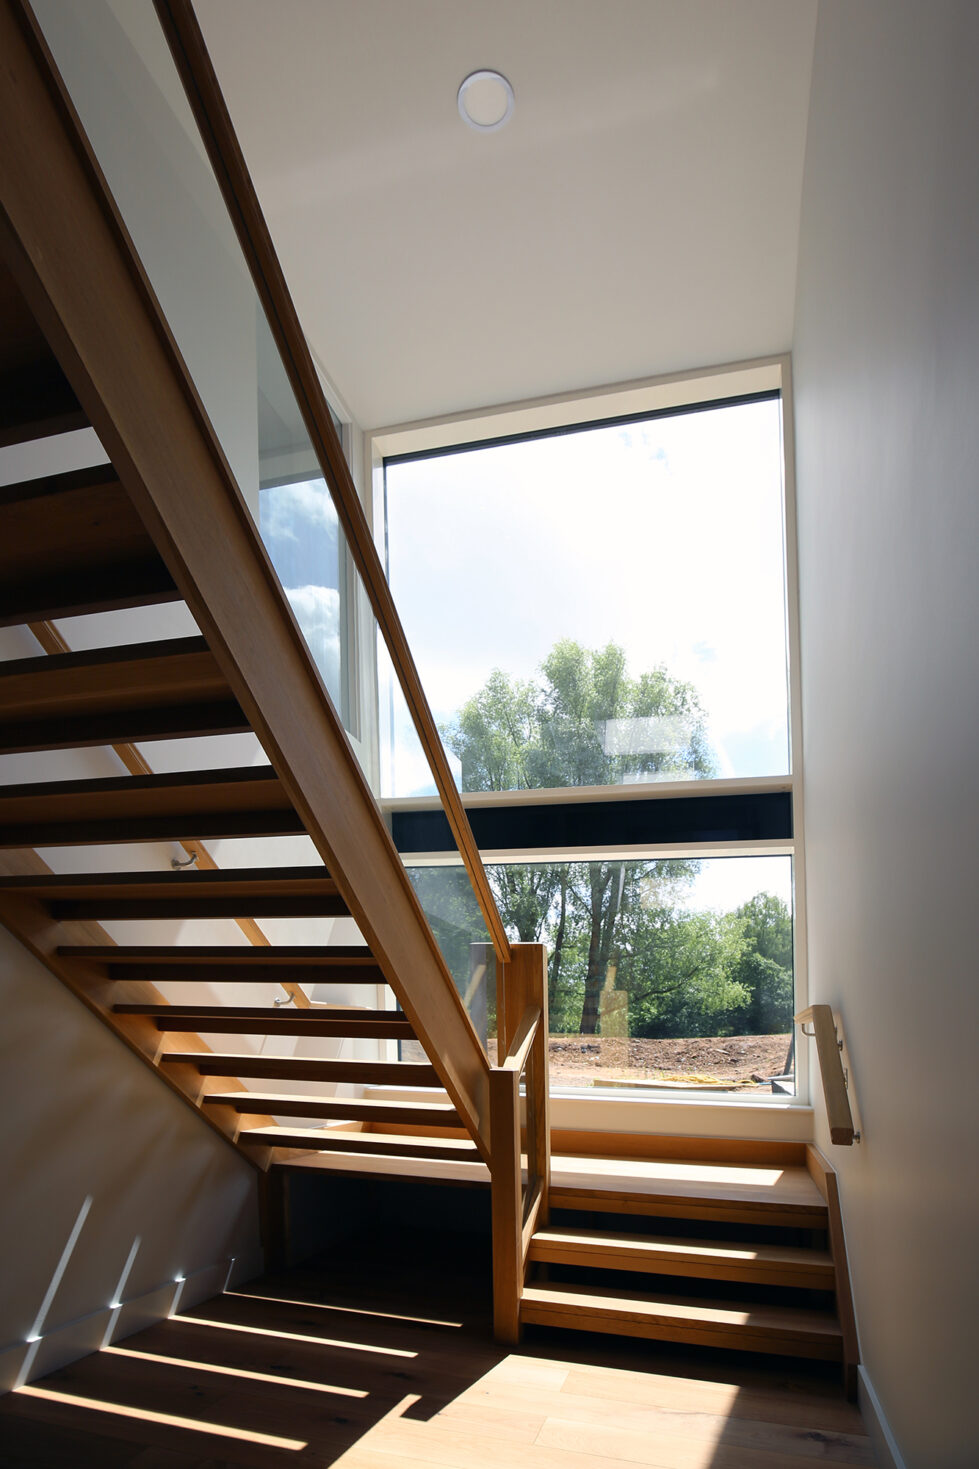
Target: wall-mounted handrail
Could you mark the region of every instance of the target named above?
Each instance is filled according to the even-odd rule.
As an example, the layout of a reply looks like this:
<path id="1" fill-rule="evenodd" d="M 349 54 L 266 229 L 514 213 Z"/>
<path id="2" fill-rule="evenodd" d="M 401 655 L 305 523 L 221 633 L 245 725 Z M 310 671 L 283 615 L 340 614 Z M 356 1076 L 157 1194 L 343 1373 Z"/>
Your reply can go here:
<path id="1" fill-rule="evenodd" d="M 510 960 L 510 945 L 430 709 L 365 514 L 342 449 L 323 390 L 190 0 L 153 0 L 189 102 L 275 340 L 313 448 L 330 489 L 351 554 L 364 583 L 376 619 L 386 643 L 453 834 L 470 879 L 499 964 Z"/>
<path id="2" fill-rule="evenodd" d="M 831 1140 L 834 1144 L 847 1146 L 860 1139 L 860 1133 L 854 1130 L 848 1092 L 848 1078 L 842 1063 L 842 1042 L 839 1037 L 831 1006 L 827 1004 L 815 1004 L 794 1016 L 794 1021 L 801 1026 L 804 1035 L 815 1038 Z"/>

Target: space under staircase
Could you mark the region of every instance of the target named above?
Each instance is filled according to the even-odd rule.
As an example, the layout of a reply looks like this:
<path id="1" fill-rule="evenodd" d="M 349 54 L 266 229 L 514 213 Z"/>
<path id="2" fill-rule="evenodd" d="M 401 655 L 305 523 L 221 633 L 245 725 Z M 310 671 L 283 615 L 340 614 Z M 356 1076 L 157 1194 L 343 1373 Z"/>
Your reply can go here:
<path id="1" fill-rule="evenodd" d="M 470 1168 L 492 1187 L 495 1331 L 512 1342 L 525 1326 L 548 1325 L 853 1361 L 831 1301 L 843 1302 L 845 1263 L 831 1176 L 799 1146 L 781 1196 L 741 1158 L 671 1157 L 620 1157 L 613 1140 L 579 1158 L 566 1138 L 552 1160 L 548 1112 L 546 956 L 539 945 L 509 945 L 268 234 L 187 0 L 159 0 L 157 7 L 234 226 L 378 627 L 387 645 L 484 920 L 496 967 L 499 1062 L 491 1065 L 243 502 L 240 492 L 26 0 L 0 0 L 0 47 L 9 81 L 0 96 L 0 176 L 2 446 L 92 424 L 112 462 L 0 489 L 0 627 L 25 627 L 41 651 L 0 664 L 0 753 L 112 749 L 126 774 L 0 786 L 0 920 L 209 1125 L 270 1177 L 301 1159 Z M 183 602 L 197 631 L 186 636 L 71 651 L 57 621 Z M 143 742 L 253 733 L 269 764 L 155 773 L 136 746 Z M 51 871 L 38 850 L 177 842 L 193 862 L 131 871 Z M 198 921 L 234 921 L 239 940 L 225 945 L 114 943 L 104 925 Z M 310 837 L 316 857 L 307 867 L 215 866 L 210 841 L 260 842 L 285 835 Z M 352 917 L 363 942 L 353 946 L 269 943 L 262 920 Z M 171 988 L 230 985 L 254 986 L 258 1003 L 182 1003 Z M 312 1002 L 312 986 L 365 989 L 365 1004 Z M 321 1054 L 347 1038 L 376 1042 L 376 1061 Z M 293 1055 L 263 1055 L 256 1037 L 299 1041 Z M 382 1059 L 393 1046 L 415 1042 L 425 1060 Z M 420 1087 L 408 1100 L 371 1095 L 371 1087 Z M 684 1276 L 684 1297 L 663 1287 Z M 747 1304 L 729 1291 L 756 1292 Z"/>

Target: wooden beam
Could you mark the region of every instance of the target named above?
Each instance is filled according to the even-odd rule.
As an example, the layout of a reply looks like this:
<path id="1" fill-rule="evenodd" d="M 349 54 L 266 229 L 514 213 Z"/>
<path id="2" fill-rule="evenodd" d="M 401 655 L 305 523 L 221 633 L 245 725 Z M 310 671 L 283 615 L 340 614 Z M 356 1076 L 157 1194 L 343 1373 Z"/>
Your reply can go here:
<path id="1" fill-rule="evenodd" d="M 538 1007 L 540 1016 L 531 1047 L 526 1084 L 526 1130 L 529 1174 L 538 1180 L 541 1191 L 540 1220 L 543 1225 L 549 1218 L 551 1135 L 550 1121 L 547 953 L 545 946 L 537 944 L 514 944 L 510 963 L 504 969 L 508 1011 Z"/>
<path id="2" fill-rule="evenodd" d="M 471 1133 L 489 1157 L 489 1066 L 371 792 L 254 528 L 253 523 L 36 25 L 22 0 L 0 3 L 0 45 L 8 83 L 0 91 L 0 236 L 4 255 L 225 676 L 269 756 L 286 795 L 335 878 L 364 936 Z"/>
<path id="3" fill-rule="evenodd" d="M 523 1284 L 522 1187 L 519 1103 L 519 1073 L 501 1067 L 492 1069 L 490 1078 L 492 1107 L 492 1148 L 490 1157 L 493 1273 L 494 1333 L 498 1341 L 515 1345 L 520 1339 L 519 1305 Z"/>

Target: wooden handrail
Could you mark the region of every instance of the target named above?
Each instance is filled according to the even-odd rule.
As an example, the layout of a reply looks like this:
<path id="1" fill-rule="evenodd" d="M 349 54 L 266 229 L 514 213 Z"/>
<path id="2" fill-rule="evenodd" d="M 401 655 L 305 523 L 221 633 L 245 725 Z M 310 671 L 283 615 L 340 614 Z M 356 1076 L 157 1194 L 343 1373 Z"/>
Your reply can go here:
<path id="1" fill-rule="evenodd" d="M 834 1144 L 848 1146 L 860 1140 L 860 1133 L 854 1130 L 848 1092 L 848 1080 L 843 1068 L 840 1043 L 831 1005 L 815 1004 L 794 1016 L 794 1021 L 803 1028 L 803 1034 L 815 1037 L 831 1140 Z M 811 1024 L 813 1030 L 805 1031 L 806 1024 Z"/>
<path id="2" fill-rule="evenodd" d="M 510 945 L 430 709 L 365 514 L 342 449 L 327 402 L 192 5 L 190 0 L 153 0 L 161 24 L 287 374 L 313 448 L 331 491 L 342 528 L 396 671 L 454 837 L 468 873 L 499 963 L 506 963 L 510 956 Z"/>
<path id="3" fill-rule="evenodd" d="M 366 779 L 293 615 L 217 438 L 27 0 L 0 0 L 0 44 L 7 84 L 0 89 L 0 250 L 238 702 L 269 756 L 278 778 L 483 1156 L 490 1154 L 489 1065 Z"/>

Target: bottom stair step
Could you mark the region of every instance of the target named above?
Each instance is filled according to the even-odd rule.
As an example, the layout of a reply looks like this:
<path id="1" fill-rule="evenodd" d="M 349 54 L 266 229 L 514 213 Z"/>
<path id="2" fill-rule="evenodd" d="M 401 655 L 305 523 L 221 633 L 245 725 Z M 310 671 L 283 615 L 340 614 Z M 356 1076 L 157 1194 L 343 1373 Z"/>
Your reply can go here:
<path id="1" fill-rule="evenodd" d="M 591 1287 L 555 1285 L 525 1287 L 519 1315 L 522 1324 L 536 1324 L 710 1346 L 832 1360 L 842 1359 L 842 1339 L 839 1324 L 832 1313 L 749 1303 L 715 1302 L 671 1296 L 644 1298 L 633 1293 Z"/>
<path id="2" fill-rule="evenodd" d="M 408 1134 L 387 1134 L 376 1132 L 345 1131 L 340 1129 L 294 1128 L 273 1125 L 257 1128 L 242 1129 L 237 1136 L 238 1143 L 316 1151 L 340 1151 L 359 1155 L 370 1154 L 391 1155 L 402 1158 L 421 1158 L 456 1161 L 479 1161 L 480 1155 L 474 1143 L 469 1138 L 416 1138 Z"/>
<path id="3" fill-rule="evenodd" d="M 535 1232 L 530 1245 L 530 1261 L 585 1267 L 833 1291 L 834 1275 L 832 1259 L 826 1251 L 785 1246 L 738 1244 L 713 1240 L 619 1234 L 597 1230 L 554 1226 Z"/>

